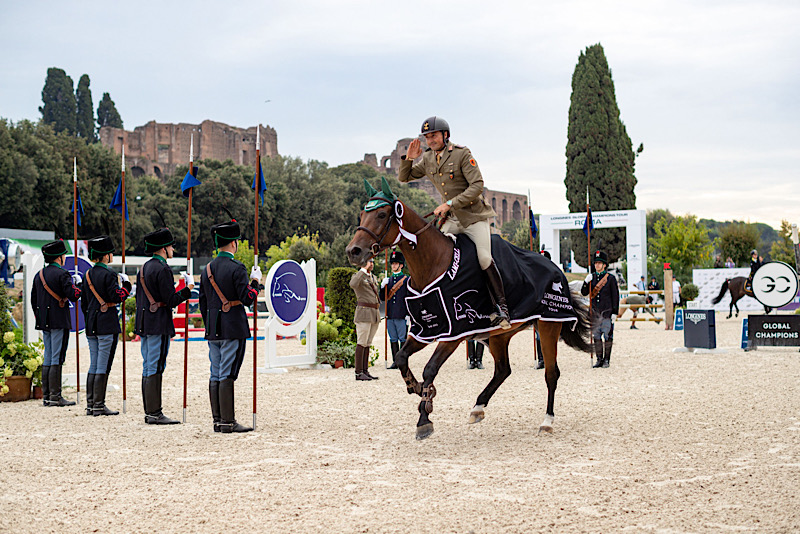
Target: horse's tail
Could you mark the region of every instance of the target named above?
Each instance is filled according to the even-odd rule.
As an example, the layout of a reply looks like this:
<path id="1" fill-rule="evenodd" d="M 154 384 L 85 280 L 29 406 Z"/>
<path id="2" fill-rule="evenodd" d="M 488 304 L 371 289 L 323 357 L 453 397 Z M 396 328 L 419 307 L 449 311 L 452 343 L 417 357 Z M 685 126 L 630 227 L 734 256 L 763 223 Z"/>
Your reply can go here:
<path id="1" fill-rule="evenodd" d="M 712 300 L 712 304 L 717 304 L 721 301 L 725 294 L 728 290 L 729 286 L 729 279 L 726 279 L 722 286 L 721 290 L 718 296 L 713 299 Z"/>
<path id="2" fill-rule="evenodd" d="M 560 336 L 563 341 L 569 346 L 577 350 L 588 353 L 592 353 L 592 347 L 590 343 L 591 333 L 591 326 L 589 317 L 588 308 L 574 298 L 572 292 L 569 292 L 569 301 L 576 313 L 577 317 L 577 321 L 574 328 L 562 328 Z"/>

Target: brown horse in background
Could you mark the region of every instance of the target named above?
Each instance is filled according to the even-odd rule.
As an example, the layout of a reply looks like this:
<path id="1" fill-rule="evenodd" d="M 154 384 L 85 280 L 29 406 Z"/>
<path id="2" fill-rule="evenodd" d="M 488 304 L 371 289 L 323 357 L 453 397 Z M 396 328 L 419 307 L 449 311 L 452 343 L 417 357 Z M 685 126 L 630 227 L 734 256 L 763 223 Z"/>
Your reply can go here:
<path id="1" fill-rule="evenodd" d="M 454 252 L 454 242 L 395 197 L 383 178 L 381 194 L 366 182 L 371 201 L 379 201 L 380 207 L 361 212 L 360 224 L 345 252 L 353 265 L 360 266 L 384 249 L 395 244 L 400 248 L 406 260 L 413 288 L 421 290 L 441 276 L 452 264 Z M 545 368 L 545 379 L 548 390 L 546 415 L 538 431 L 552 432 L 554 416 L 554 397 L 560 372 L 557 365 L 557 344 L 559 337 L 572 347 L 588 353 L 592 352 L 589 343 L 590 328 L 587 312 L 569 297 L 579 319 L 574 329 L 562 327 L 562 322 L 539 319 L 537 328 L 540 336 Z M 437 392 L 433 383 L 440 368 L 466 337 L 458 340 L 439 342 L 423 373 L 423 384 L 419 383 L 408 366 L 409 357 L 428 345 L 409 336 L 394 358 L 405 381 L 408 394 L 418 394 L 421 398 L 418 408 L 420 415 L 416 429 L 416 439 L 425 439 L 433 433 L 433 425 L 429 416 L 433 409 L 432 400 Z M 534 320 L 524 323 L 513 323 L 510 329 L 504 330 L 499 327 L 487 333 L 489 349 L 495 361 L 494 376 L 478 397 L 469 419 L 469 423 L 477 423 L 484 419 L 486 407 L 491 397 L 511 372 L 508 349 L 510 338 L 538 320 Z M 506 291 L 525 291 L 525 288 L 510 287 Z"/>
<path id="2" fill-rule="evenodd" d="M 728 319 L 732 317 L 734 306 L 736 310 L 736 317 L 738 317 L 740 311 L 738 307 L 737 302 L 744 297 L 747 296 L 755 298 L 751 291 L 746 291 L 745 288 L 747 277 L 735 277 L 730 279 L 726 279 L 722 286 L 719 295 L 712 300 L 712 304 L 718 304 L 722 299 L 727 291 L 730 291 L 731 298 L 729 314 L 726 318 Z M 772 308 L 764 305 L 765 313 L 769 314 Z"/>

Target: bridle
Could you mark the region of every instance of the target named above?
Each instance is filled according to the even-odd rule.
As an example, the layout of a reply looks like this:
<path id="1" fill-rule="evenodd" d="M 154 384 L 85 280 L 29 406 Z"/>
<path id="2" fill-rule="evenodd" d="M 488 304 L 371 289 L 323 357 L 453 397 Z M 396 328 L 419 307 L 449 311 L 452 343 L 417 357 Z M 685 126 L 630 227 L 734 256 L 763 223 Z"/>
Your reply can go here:
<path id="1" fill-rule="evenodd" d="M 404 206 L 401 201 L 395 199 L 393 207 L 387 220 L 379 235 L 368 228 L 360 225 L 355 229 L 363 231 L 373 238 L 374 242 L 369 248 L 375 256 L 381 251 L 388 247 L 397 245 L 402 239 L 406 239 L 409 243 L 412 249 L 416 248 L 417 241 L 417 237 L 441 219 L 440 228 L 445 219 L 437 215 L 418 231 L 412 233 L 404 229 L 403 224 Z M 390 230 L 393 222 L 397 222 L 399 228 L 398 235 L 392 243 L 387 245 L 382 245 L 383 240 Z M 386 201 L 386 198 L 379 196 L 373 196 L 368 201 L 379 200 Z M 423 217 L 425 219 L 434 214 L 433 211 Z"/>

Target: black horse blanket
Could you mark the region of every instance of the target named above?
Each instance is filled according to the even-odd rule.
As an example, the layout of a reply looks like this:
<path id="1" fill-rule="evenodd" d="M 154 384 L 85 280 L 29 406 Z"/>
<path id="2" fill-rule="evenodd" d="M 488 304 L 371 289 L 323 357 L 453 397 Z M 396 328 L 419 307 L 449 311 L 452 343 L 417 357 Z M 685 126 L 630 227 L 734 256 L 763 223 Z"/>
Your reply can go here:
<path id="1" fill-rule="evenodd" d="M 456 240 L 452 264 L 441 276 L 427 287 L 419 291 L 409 286 L 406 304 L 411 320 L 410 336 L 421 342 L 448 341 L 468 337 L 477 336 L 492 329 L 489 318 L 494 309 L 484 276 L 478 262 L 475 245 L 467 235 L 459 235 Z M 539 318 L 555 321 L 578 321 L 569 294 L 570 290 L 565 276 L 556 265 L 543 255 L 516 247 L 494 234 L 492 240 L 492 255 L 501 274 L 512 324 Z"/>

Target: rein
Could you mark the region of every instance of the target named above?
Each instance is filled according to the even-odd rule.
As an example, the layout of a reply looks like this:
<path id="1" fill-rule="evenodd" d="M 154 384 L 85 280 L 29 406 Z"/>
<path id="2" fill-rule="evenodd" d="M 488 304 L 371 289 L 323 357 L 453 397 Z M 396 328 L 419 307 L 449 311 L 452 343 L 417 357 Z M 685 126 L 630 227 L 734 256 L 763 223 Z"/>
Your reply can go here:
<path id="1" fill-rule="evenodd" d="M 416 238 L 428 229 L 434 224 L 438 222 L 440 229 L 443 224 L 446 217 L 436 216 L 418 231 L 411 233 L 403 228 L 402 219 L 404 212 L 402 203 L 395 200 L 394 207 L 387 222 L 379 235 L 368 228 L 360 225 L 356 228 L 356 231 L 362 230 L 373 238 L 376 241 L 371 245 L 370 249 L 375 256 L 382 250 L 390 246 L 394 246 L 404 238 L 408 240 L 412 248 L 416 248 Z M 397 222 L 400 228 L 397 237 L 393 243 L 386 245 L 381 244 L 391 228 L 393 220 Z M 368 200 L 386 200 L 382 197 L 373 197 Z M 423 217 L 424 220 L 433 215 L 433 211 Z"/>

